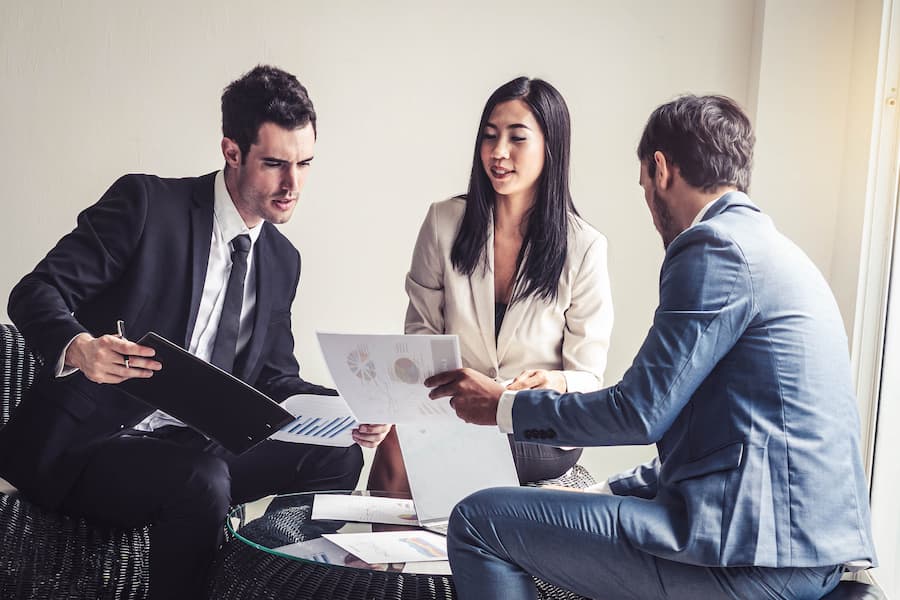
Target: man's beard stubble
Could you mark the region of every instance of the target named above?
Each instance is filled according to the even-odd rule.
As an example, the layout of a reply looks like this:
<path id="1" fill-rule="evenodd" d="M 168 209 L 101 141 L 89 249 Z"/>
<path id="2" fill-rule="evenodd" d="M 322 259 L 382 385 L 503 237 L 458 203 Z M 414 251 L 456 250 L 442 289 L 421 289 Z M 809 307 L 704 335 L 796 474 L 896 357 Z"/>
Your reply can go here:
<path id="1" fill-rule="evenodd" d="M 664 249 L 667 249 L 670 244 L 680 232 L 674 230 L 676 229 L 670 210 L 658 194 L 658 190 L 654 189 L 652 198 L 653 210 L 655 214 L 660 234 L 662 238 Z"/>

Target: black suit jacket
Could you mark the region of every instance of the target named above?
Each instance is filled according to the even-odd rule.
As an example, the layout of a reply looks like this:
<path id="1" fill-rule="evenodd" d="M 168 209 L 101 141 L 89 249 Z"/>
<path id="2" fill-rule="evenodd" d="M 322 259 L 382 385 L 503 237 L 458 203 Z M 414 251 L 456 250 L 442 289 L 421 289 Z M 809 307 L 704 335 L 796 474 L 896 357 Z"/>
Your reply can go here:
<path id="1" fill-rule="evenodd" d="M 207 267 L 212 234 L 215 172 L 198 178 L 166 179 L 145 175 L 126 175 L 114 183 L 101 199 L 79 215 L 76 229 L 62 238 L 32 272 L 24 277 L 11 292 L 8 312 L 28 342 L 46 358 L 47 364 L 8 425 L 0 431 L 0 475 L 33 499 L 51 509 L 59 505 L 97 444 L 149 415 L 154 409 L 125 393 L 129 384 L 103 385 L 90 382 L 80 372 L 64 378 L 54 378 L 55 365 L 67 342 L 83 331 L 96 336 L 115 332 L 115 320 L 125 319 L 130 339 L 138 339 L 150 329 L 187 347 L 196 320 Z M 289 314 L 300 275 L 300 255 L 293 246 L 272 224 L 265 223 L 254 249 L 257 297 L 252 337 L 236 363 L 236 375 L 279 402 L 294 393 L 335 393 L 301 380 L 294 353 Z"/>

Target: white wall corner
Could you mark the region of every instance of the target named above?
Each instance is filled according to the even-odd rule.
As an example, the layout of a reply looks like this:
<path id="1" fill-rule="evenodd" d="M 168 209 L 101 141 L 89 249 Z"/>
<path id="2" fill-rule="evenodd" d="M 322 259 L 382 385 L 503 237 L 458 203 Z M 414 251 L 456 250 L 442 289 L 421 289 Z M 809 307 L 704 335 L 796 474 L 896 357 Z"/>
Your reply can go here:
<path id="1" fill-rule="evenodd" d="M 752 110 L 757 138 L 751 196 L 774 220 L 777 226 L 806 252 L 830 281 L 834 249 L 833 237 L 838 218 L 847 129 L 853 52 L 855 3 L 842 0 L 755 0 L 753 46 L 748 76 Z"/>
<path id="2" fill-rule="evenodd" d="M 766 0 L 754 0 L 754 9 L 751 36 L 751 48 L 749 60 L 747 91 L 747 104 L 745 108 L 748 115 L 755 127 L 757 121 L 758 99 L 760 80 L 760 72 L 762 57 Z"/>

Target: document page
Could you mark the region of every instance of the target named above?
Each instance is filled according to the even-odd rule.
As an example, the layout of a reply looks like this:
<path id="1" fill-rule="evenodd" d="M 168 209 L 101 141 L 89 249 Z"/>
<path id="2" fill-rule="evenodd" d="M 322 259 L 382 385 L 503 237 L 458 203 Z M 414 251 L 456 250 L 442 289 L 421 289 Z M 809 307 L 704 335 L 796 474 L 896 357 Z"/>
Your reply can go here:
<path id="1" fill-rule="evenodd" d="M 428 396 L 429 389 L 422 382 L 431 375 L 462 367 L 458 339 L 455 335 L 359 335 L 324 333 L 319 332 L 318 337 L 325 361 L 337 388 L 346 401 L 357 420 L 366 423 L 413 423 L 458 420 L 447 399 L 431 400 Z"/>
<path id="2" fill-rule="evenodd" d="M 270 439 L 295 443 L 301 443 L 327 446 L 346 447 L 354 443 L 351 432 L 358 424 L 343 398 L 339 396 L 327 396 L 304 394 L 299 394 L 286 398 L 282 406 L 296 418 L 270 437 Z"/>
<path id="3" fill-rule="evenodd" d="M 447 560 L 446 539 L 442 536 L 426 531 L 416 530 L 417 531 L 334 534 L 326 534 L 322 536 L 368 563 L 385 563 L 439 561 Z"/>
<path id="4" fill-rule="evenodd" d="M 346 550 L 323 538 L 317 538 L 309 540 L 275 548 L 276 551 L 285 554 L 303 559 L 327 564 L 340 565 L 345 565 L 349 564 L 351 558 Z"/>
<path id="5" fill-rule="evenodd" d="M 388 524 L 409 525 L 413 526 L 418 524 L 415 508 L 412 500 L 395 498 L 353 495 L 333 494 L 317 494 L 314 498 L 313 508 L 311 518 L 315 520 L 333 520 Z"/>

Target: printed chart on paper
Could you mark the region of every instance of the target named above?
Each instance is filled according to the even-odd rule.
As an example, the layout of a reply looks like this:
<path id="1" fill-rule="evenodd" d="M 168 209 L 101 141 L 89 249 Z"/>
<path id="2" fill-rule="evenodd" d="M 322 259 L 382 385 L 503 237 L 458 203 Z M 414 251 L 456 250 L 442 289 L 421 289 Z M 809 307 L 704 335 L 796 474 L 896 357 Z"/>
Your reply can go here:
<path id="1" fill-rule="evenodd" d="M 392 423 L 429 422 L 436 419 L 455 420 L 456 416 L 447 399 L 431 400 L 423 381 L 432 375 L 461 367 L 458 338 L 450 335 L 361 335 L 324 333 L 319 332 L 318 339 L 327 365 L 337 388 L 358 421 L 370 423 Z"/>

